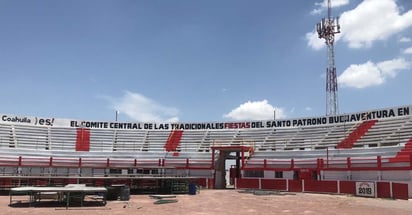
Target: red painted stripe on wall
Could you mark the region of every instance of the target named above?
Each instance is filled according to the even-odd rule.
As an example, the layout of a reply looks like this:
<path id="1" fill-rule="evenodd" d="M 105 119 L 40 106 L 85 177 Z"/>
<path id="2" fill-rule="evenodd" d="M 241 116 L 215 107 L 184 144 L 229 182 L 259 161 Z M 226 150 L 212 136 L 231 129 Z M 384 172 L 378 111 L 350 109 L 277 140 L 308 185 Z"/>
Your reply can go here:
<path id="1" fill-rule="evenodd" d="M 76 146 L 76 151 L 89 151 L 90 149 L 90 129 L 82 128 L 77 128 Z"/>

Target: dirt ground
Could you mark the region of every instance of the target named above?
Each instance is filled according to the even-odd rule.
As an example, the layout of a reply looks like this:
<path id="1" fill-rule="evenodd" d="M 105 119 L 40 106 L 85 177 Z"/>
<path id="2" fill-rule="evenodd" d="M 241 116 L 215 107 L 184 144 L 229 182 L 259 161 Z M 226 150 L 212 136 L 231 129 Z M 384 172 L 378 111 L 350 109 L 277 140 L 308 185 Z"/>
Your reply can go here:
<path id="1" fill-rule="evenodd" d="M 182 214 L 198 215 L 215 214 L 239 215 L 250 214 L 285 214 L 289 215 L 294 214 L 310 214 L 325 215 L 338 214 L 385 215 L 389 214 L 393 215 L 412 214 L 412 201 L 402 200 L 377 199 L 338 195 L 298 193 L 279 193 L 268 195 L 265 193 L 245 193 L 238 190 L 202 190 L 197 195 L 176 195 L 177 202 L 164 204 L 153 204 L 156 200 L 147 195 L 131 195 L 129 201 L 108 201 L 107 206 L 70 207 L 67 211 L 65 207 L 53 205 L 38 205 L 34 207 L 20 206 L 9 207 L 9 196 L 0 196 L 0 214 L 9 214 L 18 215 L 22 214 L 39 215 L 78 215 L 82 214 L 105 215 L 105 214 L 116 215 L 146 214 L 153 215 Z M 27 201 L 28 196 L 21 196 L 17 200 Z"/>

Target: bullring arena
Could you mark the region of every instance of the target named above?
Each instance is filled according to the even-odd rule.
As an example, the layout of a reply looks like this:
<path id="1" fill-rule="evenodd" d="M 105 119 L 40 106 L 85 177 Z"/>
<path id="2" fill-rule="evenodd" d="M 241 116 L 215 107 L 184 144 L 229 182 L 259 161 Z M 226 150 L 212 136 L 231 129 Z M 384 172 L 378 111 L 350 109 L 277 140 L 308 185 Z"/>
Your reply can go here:
<path id="1" fill-rule="evenodd" d="M 19 116 L 11 114 L 1 114 L 0 125 L 0 188 L 5 195 L 0 198 L 1 208 L 9 214 L 74 214 L 78 210 L 92 210 L 96 214 L 125 214 L 135 210 L 142 214 L 271 214 L 276 213 L 307 214 L 408 214 L 412 207 L 408 200 L 412 195 L 412 123 L 411 106 L 400 106 L 339 115 L 262 121 L 188 123 L 149 123 L 93 121 L 34 116 Z M 152 204 L 157 200 L 150 195 L 162 195 L 159 199 L 172 200 L 169 204 Z M 90 206 L 90 198 L 103 201 Z M 80 203 L 73 198 L 80 195 Z"/>

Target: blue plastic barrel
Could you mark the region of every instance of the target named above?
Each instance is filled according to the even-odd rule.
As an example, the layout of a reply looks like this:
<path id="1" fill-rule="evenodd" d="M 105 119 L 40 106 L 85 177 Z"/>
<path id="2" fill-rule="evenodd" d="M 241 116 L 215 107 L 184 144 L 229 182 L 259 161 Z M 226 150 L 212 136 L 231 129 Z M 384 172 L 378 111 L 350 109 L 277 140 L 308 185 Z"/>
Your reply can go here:
<path id="1" fill-rule="evenodd" d="M 196 195 L 197 189 L 197 187 L 195 183 L 190 183 L 189 186 L 189 195 Z"/>

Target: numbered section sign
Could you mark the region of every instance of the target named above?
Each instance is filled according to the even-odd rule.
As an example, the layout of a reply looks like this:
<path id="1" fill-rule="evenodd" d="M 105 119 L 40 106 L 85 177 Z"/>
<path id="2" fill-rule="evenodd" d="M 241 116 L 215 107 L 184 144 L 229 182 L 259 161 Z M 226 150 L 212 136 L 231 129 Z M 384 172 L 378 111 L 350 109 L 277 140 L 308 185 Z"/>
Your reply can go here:
<path id="1" fill-rule="evenodd" d="M 356 195 L 359 196 L 371 197 L 375 197 L 375 186 L 374 182 L 356 182 Z"/>

